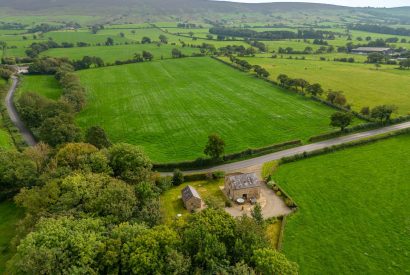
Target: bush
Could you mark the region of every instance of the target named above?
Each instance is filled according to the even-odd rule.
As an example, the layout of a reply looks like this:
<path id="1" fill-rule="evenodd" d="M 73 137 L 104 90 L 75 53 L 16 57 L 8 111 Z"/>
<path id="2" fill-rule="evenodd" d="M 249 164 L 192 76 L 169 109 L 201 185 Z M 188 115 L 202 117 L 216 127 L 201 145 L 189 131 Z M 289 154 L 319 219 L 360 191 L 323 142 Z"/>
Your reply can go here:
<path id="1" fill-rule="evenodd" d="M 278 166 L 278 162 L 276 161 L 269 161 L 271 162 L 264 163 L 262 169 L 262 178 L 265 180 L 269 180 L 273 174 L 276 170 Z"/>
<path id="2" fill-rule="evenodd" d="M 173 173 L 172 182 L 172 183 L 174 186 L 178 186 L 182 184 L 184 181 L 184 176 L 182 172 L 180 170 L 176 169 L 175 169 Z"/>
<path id="3" fill-rule="evenodd" d="M 225 172 L 221 171 L 214 171 L 212 175 L 213 179 L 220 179 L 225 177 Z"/>
<path id="4" fill-rule="evenodd" d="M 232 207 L 232 202 L 230 200 L 226 200 L 225 203 L 225 207 Z"/>
<path id="5" fill-rule="evenodd" d="M 282 192 L 281 191 L 277 191 L 276 194 L 278 196 L 282 196 Z"/>
<path id="6" fill-rule="evenodd" d="M 275 187 L 275 182 L 271 181 L 270 180 L 267 184 L 268 187 L 272 189 Z"/>

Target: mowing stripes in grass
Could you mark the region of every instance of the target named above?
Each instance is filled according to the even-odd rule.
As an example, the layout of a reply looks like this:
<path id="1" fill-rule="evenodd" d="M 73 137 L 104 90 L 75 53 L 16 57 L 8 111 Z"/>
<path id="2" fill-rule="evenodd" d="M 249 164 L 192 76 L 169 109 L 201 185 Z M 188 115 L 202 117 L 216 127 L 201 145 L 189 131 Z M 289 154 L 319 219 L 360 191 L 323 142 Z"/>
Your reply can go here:
<path id="1" fill-rule="evenodd" d="M 329 117 L 335 110 L 295 94 L 285 91 L 209 58 L 189 58 L 177 60 L 168 60 L 89 70 L 77 72 L 87 90 L 88 103 L 83 112 L 78 115 L 77 122 L 85 128 L 94 125 L 102 126 L 114 142 L 125 142 L 141 145 L 155 162 L 165 162 L 191 160 L 203 155 L 203 149 L 209 134 L 218 133 L 226 141 L 226 153 L 236 152 L 250 147 L 254 148 L 296 139 L 306 139 L 313 135 L 330 130 Z"/>

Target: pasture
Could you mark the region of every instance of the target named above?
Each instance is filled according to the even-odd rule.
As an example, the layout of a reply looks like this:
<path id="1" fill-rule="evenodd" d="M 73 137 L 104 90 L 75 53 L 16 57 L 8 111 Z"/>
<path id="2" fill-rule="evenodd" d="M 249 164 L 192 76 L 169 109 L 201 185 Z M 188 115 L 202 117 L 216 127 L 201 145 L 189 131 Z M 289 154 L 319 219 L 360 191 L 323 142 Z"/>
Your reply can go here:
<path id="1" fill-rule="evenodd" d="M 154 55 L 154 59 L 171 58 L 172 49 L 177 48 L 184 54 L 190 56 L 194 53 L 200 53 L 199 49 L 197 48 L 174 46 L 167 44 L 162 44 L 159 46 L 155 44 L 134 44 L 130 45 L 101 46 L 83 48 L 77 47 L 65 49 L 63 48 L 51 49 L 43 53 L 42 56 L 61 57 L 67 57 L 72 60 L 77 60 L 81 59 L 86 55 L 90 55 L 102 58 L 107 63 L 112 63 L 118 60 L 126 60 L 134 58 L 136 53 L 142 54 L 143 51 L 149 51 Z"/>
<path id="2" fill-rule="evenodd" d="M 311 136 L 332 130 L 329 124 L 329 117 L 335 110 L 296 94 L 281 89 L 247 74 L 238 71 L 210 58 L 186 58 L 186 59 L 159 61 L 87 70 L 78 72 L 81 80 L 87 91 L 88 104 L 77 118 L 78 124 L 84 128 L 99 124 L 104 128 L 113 142 L 126 142 L 142 146 L 154 162 L 165 162 L 189 160 L 204 156 L 203 151 L 209 134 L 217 133 L 226 141 L 226 153 L 236 152 L 249 148 L 254 148 L 296 139 L 306 140 Z"/>
<path id="3" fill-rule="evenodd" d="M 410 197 L 410 172 L 408 168 L 410 164 L 410 135 L 407 134 L 378 142 L 282 165 L 274 175 L 274 179 L 297 203 L 300 211 L 289 218 L 286 225 L 283 251 L 290 259 L 298 262 L 302 274 L 403 274 L 409 272 L 410 234 L 409 205 L 406 199 Z"/>
<path id="4" fill-rule="evenodd" d="M 396 65 L 383 65 L 377 70 L 374 65 L 367 64 L 335 62 L 331 61 L 306 60 L 261 58 L 255 58 L 245 58 L 253 65 L 260 65 L 266 68 L 271 74 L 270 79 L 276 79 L 279 74 L 286 74 L 292 78 L 301 78 L 305 79 L 311 83 L 320 83 L 325 90 L 331 89 L 343 91 L 346 96 L 348 103 L 352 104 L 354 110 L 360 111 L 361 108 L 367 106 L 372 107 L 385 104 L 393 104 L 398 106 L 398 114 L 403 115 L 410 114 L 410 94 L 408 88 L 410 85 L 410 70 L 398 70 Z"/>
<path id="5" fill-rule="evenodd" d="M 16 100 L 23 94 L 28 92 L 32 92 L 37 93 L 45 97 L 55 100 L 59 98 L 61 93 L 61 89 L 57 80 L 53 76 L 49 75 L 23 75 L 15 99 Z"/>

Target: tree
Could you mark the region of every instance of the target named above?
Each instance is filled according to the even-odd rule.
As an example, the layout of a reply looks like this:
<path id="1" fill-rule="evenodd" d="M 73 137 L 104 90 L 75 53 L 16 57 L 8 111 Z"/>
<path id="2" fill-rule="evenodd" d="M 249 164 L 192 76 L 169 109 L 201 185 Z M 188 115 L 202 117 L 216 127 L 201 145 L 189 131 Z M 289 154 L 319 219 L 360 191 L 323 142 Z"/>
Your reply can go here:
<path id="1" fill-rule="evenodd" d="M 106 155 L 101 152 L 94 146 L 90 144 L 84 143 L 68 143 L 61 147 L 58 151 L 55 157 L 55 163 L 58 168 L 63 168 L 70 171 L 74 171 L 79 170 L 87 172 L 102 173 L 110 174 L 112 172 L 108 164 L 108 159 Z"/>
<path id="2" fill-rule="evenodd" d="M 400 62 L 400 68 L 403 69 L 410 69 L 410 58 L 407 59 Z"/>
<path id="3" fill-rule="evenodd" d="M 54 117 L 48 118 L 43 122 L 39 129 L 39 135 L 40 139 L 51 146 L 55 147 L 55 146 L 69 142 L 76 142 L 80 141 L 82 137 L 81 134 L 81 129 L 75 125 L 72 118 L 67 115 L 59 115 Z"/>
<path id="4" fill-rule="evenodd" d="M 350 125 L 353 119 L 353 117 L 351 113 L 343 112 L 335 112 L 331 117 L 331 121 L 330 125 L 334 127 L 340 127 L 342 132 L 345 128 Z"/>
<path id="5" fill-rule="evenodd" d="M 381 123 L 382 122 L 385 121 L 389 121 L 392 114 L 398 110 L 397 106 L 393 105 L 380 105 L 382 106 L 377 106 L 372 109 L 371 112 L 371 117 L 375 119 L 379 119 Z"/>
<path id="6" fill-rule="evenodd" d="M 329 101 L 333 104 L 337 104 L 342 106 L 346 104 L 346 100 L 345 96 L 344 96 L 342 91 L 334 91 L 330 90 L 327 95 L 327 100 Z"/>
<path id="7" fill-rule="evenodd" d="M 159 37 L 159 40 L 162 42 L 160 43 L 167 44 L 168 43 L 168 39 L 165 35 L 161 34 Z"/>
<path id="8" fill-rule="evenodd" d="M 174 186 L 178 186 L 182 184 L 184 181 L 184 176 L 182 172 L 180 170 L 176 169 L 175 169 L 173 173 L 172 182 L 172 183 Z"/>
<path id="9" fill-rule="evenodd" d="M 105 43 L 106 46 L 113 46 L 114 45 L 114 41 L 113 38 L 109 37 L 108 37 Z"/>
<path id="10" fill-rule="evenodd" d="M 18 247 L 16 253 L 10 262 L 11 269 L 16 271 L 17 274 L 59 274 L 63 271 L 69 274 L 93 274 L 104 273 L 103 267 L 100 262 L 104 252 L 106 238 L 103 223 L 99 219 L 87 218 L 78 220 L 67 217 L 42 219 L 36 226 L 34 231 L 28 234 Z"/>
<path id="11" fill-rule="evenodd" d="M 303 79 L 294 79 L 294 85 L 297 87 L 295 88 L 300 87 L 301 87 L 302 92 L 303 92 L 305 88 L 309 85 L 309 82 Z"/>
<path id="12" fill-rule="evenodd" d="M 25 155 L 19 152 L 15 151 L 7 151 L 0 148 L 0 201 L 6 198 L 12 197 L 15 194 L 23 187 L 30 187 L 36 185 L 38 182 L 38 170 L 35 162 L 31 160 Z"/>
<path id="13" fill-rule="evenodd" d="M 87 143 L 89 143 L 93 145 L 99 149 L 106 148 L 107 148 L 113 145 L 112 144 L 108 138 L 104 130 L 99 126 L 93 126 L 87 129 L 87 130 L 85 139 Z"/>
<path id="14" fill-rule="evenodd" d="M 39 142 L 39 143 L 32 147 L 27 148 L 24 152 L 25 155 L 36 164 L 37 169 L 37 173 L 40 174 L 45 171 L 48 162 L 50 158 L 51 152 L 51 148 L 46 144 L 42 142 Z"/>
<path id="15" fill-rule="evenodd" d="M 264 219 L 263 217 L 261 205 L 258 203 L 256 203 L 256 204 L 252 210 L 251 213 L 252 218 L 259 224 L 263 224 L 264 223 Z"/>
<path id="16" fill-rule="evenodd" d="M 384 59 L 385 58 L 384 54 L 378 53 L 370 53 L 367 57 L 367 62 L 370 63 L 381 63 Z"/>
<path id="17" fill-rule="evenodd" d="M 148 37 L 144 36 L 141 41 L 142 44 L 150 44 L 151 43 L 151 39 Z"/>
<path id="18" fill-rule="evenodd" d="M 109 223 L 113 223 L 122 222 L 131 219 L 134 215 L 135 207 L 138 201 L 134 192 L 134 188 L 124 182 L 102 174 L 83 173 L 78 172 L 59 181 L 49 181 L 44 186 L 28 189 L 24 188 L 16 197 L 16 202 L 26 210 L 29 215 L 27 217 L 33 216 L 37 217 L 42 216 L 56 216 L 69 214 L 77 218 L 89 215 L 102 218 Z"/>
<path id="19" fill-rule="evenodd" d="M 145 60 L 152 61 L 153 57 L 154 58 L 153 54 L 147 51 L 143 51 L 142 56 L 144 59 Z"/>
<path id="20" fill-rule="evenodd" d="M 171 52 L 172 58 L 181 58 L 182 56 L 182 52 L 178 49 L 175 48 L 171 50 L 173 51 Z"/>
<path id="21" fill-rule="evenodd" d="M 8 43 L 4 41 L 0 41 L 0 48 L 2 51 L 2 57 L 5 58 L 6 56 L 7 44 Z"/>
<path id="22" fill-rule="evenodd" d="M 285 87 L 286 84 L 289 78 L 288 76 L 284 74 L 280 74 L 277 78 L 277 80 L 281 83 L 279 84 L 283 87 Z"/>
<path id="23" fill-rule="evenodd" d="M 370 114 L 370 108 L 368 107 L 363 107 L 360 112 L 361 114 L 365 116 L 369 116 Z"/>
<path id="24" fill-rule="evenodd" d="M 140 148 L 129 144 L 120 143 L 116 144 L 109 148 L 108 152 L 109 160 L 109 164 L 113 170 L 115 176 L 127 182 L 134 184 L 140 183 L 145 181 L 149 181 L 151 177 L 152 164 L 150 160 L 143 152 Z"/>
<path id="25" fill-rule="evenodd" d="M 299 268 L 297 264 L 288 260 L 284 255 L 277 251 L 273 249 L 263 248 L 265 249 L 259 249 L 254 251 L 254 255 L 253 260 L 255 264 L 256 270 L 262 274 L 277 274 L 298 275 Z"/>
<path id="26" fill-rule="evenodd" d="M 324 92 L 320 84 L 316 83 L 314 84 L 310 84 L 312 85 L 307 86 L 306 91 L 313 96 L 320 96 Z"/>
<path id="27" fill-rule="evenodd" d="M 208 142 L 206 146 L 205 145 L 204 153 L 209 156 L 213 159 L 219 159 L 222 154 L 223 156 L 224 151 L 225 143 L 217 134 L 213 134 L 208 137 Z"/>
<path id="28" fill-rule="evenodd" d="M 266 78 L 270 75 L 268 71 L 260 66 L 259 65 L 255 65 L 254 67 L 254 71 L 255 71 L 258 77 L 262 77 Z"/>

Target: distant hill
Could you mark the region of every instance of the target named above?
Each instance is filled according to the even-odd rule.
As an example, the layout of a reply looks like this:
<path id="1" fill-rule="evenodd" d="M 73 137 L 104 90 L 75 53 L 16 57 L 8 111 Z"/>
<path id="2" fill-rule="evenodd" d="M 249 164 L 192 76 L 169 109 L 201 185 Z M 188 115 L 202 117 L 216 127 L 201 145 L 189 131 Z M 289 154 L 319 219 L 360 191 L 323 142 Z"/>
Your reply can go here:
<path id="1" fill-rule="evenodd" d="M 259 12 L 264 13 L 278 11 L 297 11 L 333 9 L 346 9 L 348 8 L 332 5 L 304 3 L 267 3 L 251 4 L 204 0 L 11 0 L 0 0 L 0 7 L 6 7 L 18 10 L 31 11 L 35 11 L 59 8 L 68 9 L 96 11 L 97 10 L 103 10 L 107 11 L 111 10 L 134 9 L 145 12 L 174 12 L 203 12 L 207 11 L 218 12 Z"/>

